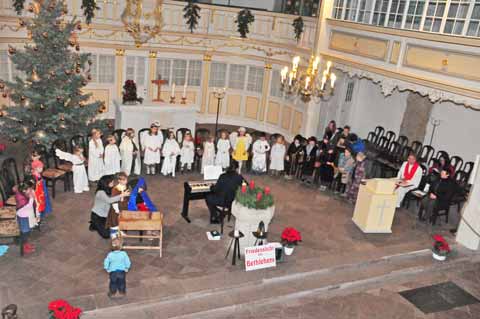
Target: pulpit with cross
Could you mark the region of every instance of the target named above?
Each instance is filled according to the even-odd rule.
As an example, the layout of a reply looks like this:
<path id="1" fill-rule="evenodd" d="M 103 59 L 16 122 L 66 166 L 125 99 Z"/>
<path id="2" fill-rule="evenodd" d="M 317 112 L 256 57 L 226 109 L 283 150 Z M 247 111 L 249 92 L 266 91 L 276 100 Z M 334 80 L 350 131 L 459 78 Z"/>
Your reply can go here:
<path id="1" fill-rule="evenodd" d="M 362 184 L 360 187 L 352 221 L 365 233 L 392 233 L 391 229 L 395 213 L 397 196 L 395 192 L 395 185 L 396 179 L 368 179 L 363 186 Z"/>
<path id="2" fill-rule="evenodd" d="M 167 84 L 168 82 L 168 81 L 161 78 L 161 76 L 159 76 L 158 79 L 154 80 L 152 80 L 152 84 L 155 84 L 157 87 L 157 98 L 152 101 L 156 102 L 164 102 L 161 98 L 161 89 L 162 85 Z"/>

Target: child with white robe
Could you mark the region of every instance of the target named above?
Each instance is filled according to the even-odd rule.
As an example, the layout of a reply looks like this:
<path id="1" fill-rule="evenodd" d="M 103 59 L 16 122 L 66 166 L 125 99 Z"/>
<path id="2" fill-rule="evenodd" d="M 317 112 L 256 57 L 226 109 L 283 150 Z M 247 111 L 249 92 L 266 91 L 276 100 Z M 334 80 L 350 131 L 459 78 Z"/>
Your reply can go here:
<path id="1" fill-rule="evenodd" d="M 144 163 L 146 166 L 146 175 L 156 175 L 156 167 L 161 161 L 161 150 L 163 142 L 163 134 L 159 130 L 159 125 L 153 122 L 150 129 L 150 133 L 145 135 L 142 143 L 144 151 Z"/>
<path id="2" fill-rule="evenodd" d="M 73 154 L 61 151 L 60 149 L 56 149 L 55 152 L 56 156 L 63 160 L 71 162 L 73 164 L 72 167 L 73 176 L 74 192 L 76 193 L 89 192 L 89 187 L 87 174 L 85 166 L 85 159 L 83 155 L 83 148 L 76 146 L 74 150 Z"/>
<path id="3" fill-rule="evenodd" d="M 209 136 L 205 142 L 203 144 L 203 148 L 202 163 L 201 172 L 203 175 L 205 166 L 208 166 L 215 165 L 215 150 L 214 141 L 213 137 Z"/>
<path id="4" fill-rule="evenodd" d="M 286 151 L 286 148 L 284 144 L 284 140 L 282 136 L 279 136 L 276 141 L 274 145 L 272 146 L 270 154 L 270 170 L 271 174 L 276 176 L 277 175 L 281 174 L 284 170 L 284 163 Z"/>
<path id="5" fill-rule="evenodd" d="M 230 149 L 231 147 L 227 132 L 222 130 L 221 134 L 221 138 L 218 140 L 217 145 L 217 153 L 215 159 L 215 164 L 222 167 L 224 169 L 228 168 L 230 165 Z"/>
<path id="6" fill-rule="evenodd" d="M 121 158 L 119 149 L 116 143 L 116 139 L 113 135 L 109 135 L 107 139 L 108 143 L 106 147 L 105 146 L 104 163 L 105 167 L 104 172 L 105 175 L 112 175 L 116 174 L 120 172 L 120 166 Z"/>
<path id="7" fill-rule="evenodd" d="M 91 134 L 91 138 L 89 142 L 89 149 L 88 147 L 89 152 L 88 161 L 88 177 L 90 181 L 95 182 L 99 180 L 104 174 L 104 147 L 103 143 L 101 139 L 101 131 L 97 129 L 92 129 Z"/>
<path id="8" fill-rule="evenodd" d="M 176 141 L 174 132 L 170 131 L 168 135 L 168 139 L 166 140 L 162 150 L 162 153 L 164 157 L 164 161 L 162 166 L 161 173 L 166 176 L 170 175 L 175 178 L 175 171 L 176 167 L 177 157 L 180 153 L 180 148 L 177 141 Z"/>
<path id="9" fill-rule="evenodd" d="M 181 171 L 183 174 L 186 165 L 187 170 L 191 172 L 193 161 L 194 163 L 194 157 L 195 147 L 190 133 L 186 133 L 182 143 L 182 146 L 180 152 L 181 158 L 180 156 L 181 166 Z"/>
<path id="10" fill-rule="evenodd" d="M 135 140 L 135 132 L 133 128 L 128 128 L 126 134 L 123 138 L 119 148 L 121 156 L 121 171 L 128 175 L 132 174 L 140 175 L 141 171 L 141 163 L 139 149 L 137 144 Z"/>
<path id="11" fill-rule="evenodd" d="M 253 173 L 260 174 L 264 174 L 267 170 L 267 153 L 270 149 L 270 145 L 266 140 L 265 134 L 262 134 L 259 139 L 254 142 L 253 147 L 252 169 Z"/>

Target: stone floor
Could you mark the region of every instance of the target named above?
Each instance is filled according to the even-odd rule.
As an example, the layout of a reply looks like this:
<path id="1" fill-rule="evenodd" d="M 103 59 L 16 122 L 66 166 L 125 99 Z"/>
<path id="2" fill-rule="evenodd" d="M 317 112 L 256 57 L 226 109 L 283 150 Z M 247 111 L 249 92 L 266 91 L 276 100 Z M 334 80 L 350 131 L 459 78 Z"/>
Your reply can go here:
<path id="1" fill-rule="evenodd" d="M 155 279 L 165 284 L 163 294 L 173 294 L 192 287 L 179 287 L 177 283 L 183 280 L 206 276 L 220 273 L 239 280 L 267 276 L 283 271 L 296 271 L 296 265 L 301 261 L 315 260 L 315 266 L 319 268 L 429 248 L 431 244 L 430 236 L 433 231 L 448 235 L 446 226 L 432 229 L 416 222 L 412 213 L 402 210 L 397 212 L 393 227 L 393 234 L 365 235 L 351 221 L 353 206 L 338 198 L 298 184 L 265 176 L 255 178 L 258 185 L 270 186 L 276 200 L 276 212 L 269 231 L 269 241 L 279 241 L 283 227 L 292 226 L 301 231 L 304 240 L 295 251 L 294 255 L 274 271 L 244 273 L 242 265 L 232 266 L 224 257 L 229 241 L 228 237 L 218 242 L 206 240 L 205 232 L 216 228 L 208 224 L 208 212 L 203 201 L 192 202 L 190 209 L 191 224 L 186 223 L 180 216 L 183 193 L 183 181 L 188 180 L 200 180 L 200 175 L 180 175 L 175 179 L 160 177 L 147 177 L 149 194 L 165 216 L 164 241 L 164 257 L 160 258 L 156 252 L 129 251 L 133 266 L 128 276 L 129 290 Z M 37 247 L 37 252 L 23 258 L 19 257 L 18 247 L 12 246 L 7 254 L 0 259 L 0 306 L 13 302 L 18 304 L 23 311 L 25 319 L 35 309 L 45 309 L 47 302 L 55 298 L 71 299 L 94 294 L 94 305 L 81 305 L 85 308 L 108 306 L 110 302 L 105 295 L 107 288 L 107 275 L 102 269 L 102 262 L 109 249 L 109 243 L 88 230 L 88 222 L 93 199 L 93 188 L 90 193 L 78 194 L 58 192 L 54 204 L 54 211 L 40 233 L 34 233 L 32 239 Z M 205 286 L 214 286 L 218 283 L 204 283 Z M 376 295 L 369 293 L 358 298 Z M 335 307 L 344 307 L 340 303 Z"/>

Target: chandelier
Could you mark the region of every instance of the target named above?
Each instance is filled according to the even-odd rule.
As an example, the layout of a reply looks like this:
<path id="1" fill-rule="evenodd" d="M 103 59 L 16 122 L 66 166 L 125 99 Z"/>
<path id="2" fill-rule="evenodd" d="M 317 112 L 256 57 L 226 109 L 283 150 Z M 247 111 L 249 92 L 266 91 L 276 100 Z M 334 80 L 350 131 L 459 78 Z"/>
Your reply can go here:
<path id="1" fill-rule="evenodd" d="M 292 68 L 284 67 L 281 72 L 281 86 L 283 91 L 290 95 L 297 95 L 301 96 L 302 100 L 306 102 L 310 101 L 312 97 L 317 98 L 324 99 L 325 97 L 333 95 L 334 88 L 336 79 L 336 75 L 332 71 L 332 62 L 328 61 L 323 72 L 319 72 L 320 57 L 311 56 L 309 63 L 308 68 L 302 72 L 299 68 L 300 60 L 300 56 L 295 56 L 292 61 Z"/>
<path id="2" fill-rule="evenodd" d="M 121 18 L 126 30 L 133 38 L 137 47 L 139 47 L 143 44 L 148 42 L 151 39 L 155 37 L 161 32 L 162 26 L 162 13 L 161 11 L 163 0 L 157 0 L 153 3 L 153 7 L 149 13 L 144 6 L 143 0 L 126 0 L 126 6 L 121 16 Z"/>

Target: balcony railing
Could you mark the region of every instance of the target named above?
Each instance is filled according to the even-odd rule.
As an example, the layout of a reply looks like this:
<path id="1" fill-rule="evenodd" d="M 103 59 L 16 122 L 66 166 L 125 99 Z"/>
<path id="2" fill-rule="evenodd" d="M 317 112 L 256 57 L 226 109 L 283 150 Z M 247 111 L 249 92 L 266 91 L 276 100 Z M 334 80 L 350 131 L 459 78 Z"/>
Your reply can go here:
<path id="1" fill-rule="evenodd" d="M 421 31 L 438 33 L 461 36 L 480 37 L 480 0 L 335 0 L 332 14 L 332 18 L 342 20 L 374 25 L 377 26 Z"/>

